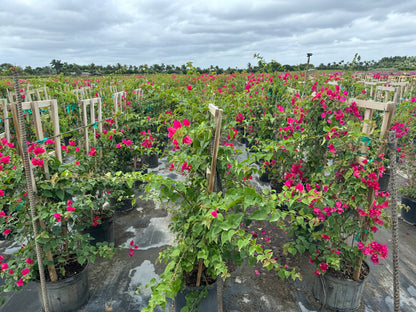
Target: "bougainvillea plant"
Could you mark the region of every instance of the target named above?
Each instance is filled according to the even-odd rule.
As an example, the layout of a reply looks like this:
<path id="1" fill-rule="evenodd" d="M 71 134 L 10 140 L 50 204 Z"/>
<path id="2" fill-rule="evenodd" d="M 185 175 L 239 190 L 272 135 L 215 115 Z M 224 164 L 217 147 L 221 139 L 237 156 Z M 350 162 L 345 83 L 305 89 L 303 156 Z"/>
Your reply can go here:
<path id="1" fill-rule="evenodd" d="M 282 278 L 295 278 L 299 276 L 294 270 L 290 271 L 276 261 L 271 250 L 266 249 L 258 243 L 252 234 L 245 231 L 242 225 L 253 220 L 266 220 L 271 216 L 276 221 L 286 215 L 276 209 L 274 200 L 259 193 L 247 183 L 253 169 L 248 166 L 249 161 L 238 161 L 232 144 L 221 144 L 218 153 L 218 177 L 221 186 L 218 192 L 209 193 L 206 171 L 211 159 L 211 125 L 205 121 L 191 124 L 187 119 L 173 121 L 172 126 L 168 128 L 172 149 L 168 157 L 169 169 L 183 175 L 182 179 L 175 180 L 154 174 L 149 175 L 146 190 L 150 197 L 155 196 L 164 203 L 168 203 L 167 208 L 172 217 L 170 227 L 176 238 L 176 246 L 169 247 L 161 253 L 159 259 L 167 264 L 165 270 L 160 276 L 161 282 L 154 280 L 147 286 L 153 291 L 148 307 L 142 311 L 152 311 L 158 305 L 165 307 L 167 298 L 174 298 L 178 291 L 184 287 L 186 278 L 190 273 L 200 271 L 202 283 L 205 287 L 207 280 L 215 280 L 219 275 L 224 279 L 230 276 L 227 264 L 230 259 L 237 264 L 241 264 L 245 258 L 252 264 L 259 261 L 265 268 L 277 270 Z M 188 306 L 192 306 L 193 301 L 187 301 Z"/>
<path id="2" fill-rule="evenodd" d="M 61 163 L 58 159 L 47 152 L 47 146 L 55 143 L 50 139 L 41 144 L 30 144 L 29 153 L 34 170 L 34 176 L 37 189 L 35 193 L 36 198 L 36 209 L 38 217 L 39 234 L 37 240 L 42 248 L 41 255 L 49 280 L 55 281 L 66 277 L 65 265 L 73 261 L 78 262 L 81 266 L 88 260 L 93 262 L 97 255 L 111 257 L 113 253 L 113 245 L 106 243 L 99 243 L 95 246 L 91 245 L 89 234 L 83 232 L 87 227 L 94 226 L 101 222 L 94 212 L 99 210 L 105 202 L 105 197 L 96 197 L 97 183 L 105 188 L 109 183 L 102 177 L 95 175 L 77 162 L 71 163 Z M 8 142 L 3 139 L 0 146 L 0 179 L 1 193 L 0 229 L 6 237 L 11 237 L 15 243 L 22 247 L 9 257 L 1 257 L 2 270 L 0 274 L 4 279 L 4 283 L 1 287 L 2 291 L 18 290 L 25 284 L 39 275 L 38 270 L 33 230 L 31 225 L 22 160 L 13 144 Z M 76 147 L 71 145 L 63 149 L 69 151 L 69 147 L 75 151 Z M 43 170 L 47 165 L 48 171 Z M 92 154 L 85 157 L 94 157 Z"/>
<path id="3" fill-rule="evenodd" d="M 377 263 L 387 255 L 387 246 L 374 241 L 374 234 L 381 227 L 388 225 L 388 219 L 385 211 L 388 206 L 388 192 L 379 192 L 378 180 L 385 171 L 379 131 L 375 130 L 369 139 L 362 131 L 362 125 L 370 121 L 362 121 L 361 113 L 355 102 L 346 100 L 346 91 L 342 92 L 337 85 L 335 89 L 323 88 L 313 96 L 300 101 L 293 106 L 292 112 L 288 111 L 287 121 L 290 132 L 283 130 L 285 139 L 279 142 L 299 159 L 284 176 L 284 188 L 279 196 L 282 203 L 298 211 L 298 222 L 295 227 L 296 241 L 286 247 L 287 251 L 293 253 L 309 251 L 310 261 L 317 264 L 316 274 L 320 274 L 331 268 L 345 272 L 354 270 L 354 279 L 361 269 L 361 260 L 369 255 L 372 263 Z M 363 144 L 366 148 L 366 153 L 361 153 Z"/>
<path id="4" fill-rule="evenodd" d="M 397 150 L 399 157 L 399 168 L 408 176 L 405 187 L 398 189 L 402 195 L 415 199 L 416 197 L 416 153 L 415 151 L 416 133 L 415 129 L 416 125 L 416 97 L 412 96 L 410 99 L 399 104 L 393 120 L 393 124 L 391 130 L 395 130 L 398 144 L 398 148 Z"/>

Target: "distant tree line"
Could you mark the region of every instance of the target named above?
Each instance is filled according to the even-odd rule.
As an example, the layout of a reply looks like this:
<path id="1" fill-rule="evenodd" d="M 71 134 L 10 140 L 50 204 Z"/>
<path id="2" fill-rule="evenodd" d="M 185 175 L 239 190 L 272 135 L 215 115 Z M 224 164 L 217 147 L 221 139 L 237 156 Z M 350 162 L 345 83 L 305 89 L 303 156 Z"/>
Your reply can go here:
<path id="1" fill-rule="evenodd" d="M 173 74 L 186 74 L 188 71 L 188 66 L 184 64 L 180 66 L 160 64 L 146 65 L 122 65 L 120 64 L 103 66 L 92 63 L 88 65 L 69 64 L 60 60 L 53 59 L 48 66 L 32 68 L 30 65 L 25 67 L 17 66 L 17 71 L 24 75 L 43 76 L 58 74 L 69 75 L 67 76 L 94 75 L 125 74 L 154 74 L 158 73 Z M 371 71 L 394 70 L 398 71 L 411 70 L 416 70 L 416 56 L 404 56 L 384 57 L 378 61 L 373 60 L 369 61 L 362 61 L 358 55 L 358 58 L 352 62 L 339 61 L 315 66 L 311 63 L 308 68 L 319 70 L 343 70 L 350 69 L 362 71 Z M 305 71 L 307 63 L 297 65 L 281 64 L 274 60 L 267 62 L 261 57 L 256 54 L 257 64 L 248 63 L 246 68 L 229 68 L 224 69 L 220 67 L 211 65 L 207 68 L 194 67 L 195 72 L 204 73 L 229 74 L 247 71 L 248 72 L 274 72 Z M 7 75 L 9 69 L 15 65 L 6 63 L 0 64 L 0 75 Z"/>

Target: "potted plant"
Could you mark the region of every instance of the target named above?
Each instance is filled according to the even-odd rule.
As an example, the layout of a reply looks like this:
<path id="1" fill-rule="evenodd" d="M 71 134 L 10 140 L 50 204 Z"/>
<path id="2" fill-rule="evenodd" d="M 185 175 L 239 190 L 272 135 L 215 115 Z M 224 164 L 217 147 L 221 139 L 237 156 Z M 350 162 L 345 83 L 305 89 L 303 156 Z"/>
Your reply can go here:
<path id="1" fill-rule="evenodd" d="M 84 172 L 82 167 L 75 163 L 62 163 L 56 158 L 47 153 L 47 149 L 40 145 L 34 144 L 29 147 L 37 188 L 36 194 L 37 198 L 36 209 L 38 218 L 39 234 L 37 240 L 41 247 L 40 253 L 45 268 L 46 280 L 50 281 L 47 286 L 51 311 L 75 310 L 84 304 L 88 298 L 88 281 L 85 269 L 88 262 L 94 262 L 96 256 L 112 257 L 114 251 L 112 244 L 104 243 L 91 244 L 89 234 L 83 233 L 84 229 L 95 223 L 99 223 L 98 218 L 92 216 L 91 212 L 96 204 L 98 198 L 92 192 L 90 180 L 95 177 L 89 172 Z M 16 199 L 5 193 L 8 203 L 9 214 L 2 209 L 0 221 L 0 227 L 3 233 L 8 234 L 12 232 L 14 241 L 21 244 L 21 248 L 6 261 L 2 258 L 2 270 L 1 274 L 5 282 L 1 287 L 2 291 L 18 290 L 29 281 L 39 278 L 35 245 L 35 240 L 31 223 L 28 205 L 24 197 Z M 13 146 L 3 141 L 2 148 L 3 165 L 0 177 L 2 186 L 12 177 L 15 181 L 15 188 L 20 189 L 23 185 L 16 182 L 23 181 L 23 176 L 19 178 L 17 174 L 22 174 L 21 167 L 22 160 Z M 73 292 L 55 293 L 63 290 L 61 286 L 55 287 L 64 280 L 69 284 L 75 283 L 79 289 Z M 45 142 L 46 146 L 53 143 L 51 140 Z M 48 171 L 43 170 L 47 165 Z"/>
<path id="2" fill-rule="evenodd" d="M 286 245 L 286 251 L 293 254 L 306 252 L 310 257 L 310 262 L 318 265 L 315 274 L 319 276 L 323 275 L 326 281 L 326 292 L 318 292 L 323 288 L 319 280 L 314 288 L 316 296 L 330 308 L 337 310 L 354 311 L 360 304 L 364 281 L 369 272 L 368 267 L 363 261 L 368 257 L 375 264 L 387 257 L 387 247 L 375 240 L 374 233 L 382 227 L 388 226 L 389 220 L 385 211 L 388 206 L 388 193 L 379 191 L 378 179 L 385 170 L 379 130 L 375 130 L 370 137 L 365 137 L 361 130 L 364 123 L 359 110 L 354 103 L 348 104 L 339 88 L 333 90 L 325 88 L 313 97 L 303 100 L 302 104 L 305 113 L 299 129 L 292 129 L 292 133 L 281 144 L 295 154 L 301 157 L 284 176 L 283 190 L 279 195 L 280 202 L 297 211 L 298 222 L 294 228 L 296 236 L 295 241 Z M 360 152 L 364 143 L 366 153 Z M 329 279 L 334 276 L 341 279 Z M 342 281 L 336 285 L 335 280 Z M 317 100 L 321 105 L 316 105 Z"/>
<path id="3" fill-rule="evenodd" d="M 401 217 L 407 222 L 411 224 L 416 224 L 416 155 L 415 148 L 416 136 L 414 131 L 416 124 L 416 98 L 412 97 L 411 99 L 400 104 L 397 109 L 394 119 L 394 124 L 391 129 L 396 131 L 396 137 L 398 141 L 399 162 L 398 160 L 399 169 L 405 174 L 407 178 L 404 186 L 399 188 L 399 191 L 402 195 L 402 203 L 404 207 L 401 210 Z"/>
<path id="4" fill-rule="evenodd" d="M 186 303 L 188 308 L 197 306 L 202 297 L 208 294 L 208 284 L 212 283 L 220 276 L 225 280 L 229 275 L 228 260 L 240 265 L 247 258 L 250 264 L 259 261 L 265 267 L 278 270 L 281 277 L 298 277 L 295 271 L 288 271 L 274 259 L 272 252 L 261 246 L 251 234 L 244 231 L 242 225 L 253 220 L 265 220 L 271 216 L 275 221 L 281 218 L 280 212 L 276 212 L 274 201 L 257 192 L 246 183 L 254 170 L 247 166 L 248 161 L 238 161 L 234 152 L 232 144 L 221 144 L 218 155 L 218 165 L 223 192 L 209 194 L 207 179 L 205 174 L 210 158 L 210 149 L 211 133 L 209 125 L 205 121 L 193 126 L 185 119 L 181 121 L 175 120 L 173 126 L 169 128 L 169 137 L 172 141 L 174 151 L 169 153 L 170 170 L 175 170 L 184 175 L 184 179 L 175 180 L 154 174 L 149 174 L 146 180 L 150 182 L 146 186 L 149 196 L 155 196 L 164 202 L 170 203 L 167 209 L 172 216 L 170 228 L 176 237 L 176 245 L 165 249 L 160 255 L 159 259 L 166 264 L 164 272 L 160 275 L 161 281 L 152 280 L 149 286 L 153 291 L 148 306 L 142 311 L 152 311 L 159 305 L 164 308 L 168 298 L 174 299 L 178 293 L 191 285 L 204 287 L 186 295 Z M 215 302 L 209 308 L 214 311 L 217 307 Z M 176 306 L 177 312 L 182 307 Z"/>

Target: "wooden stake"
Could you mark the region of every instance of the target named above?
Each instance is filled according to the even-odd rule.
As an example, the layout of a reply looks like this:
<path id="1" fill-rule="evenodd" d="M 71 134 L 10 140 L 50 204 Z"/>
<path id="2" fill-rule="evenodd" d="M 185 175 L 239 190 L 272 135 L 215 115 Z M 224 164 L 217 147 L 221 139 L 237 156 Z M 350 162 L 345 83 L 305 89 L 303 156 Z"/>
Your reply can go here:
<path id="1" fill-rule="evenodd" d="M 393 103 L 384 103 L 372 101 L 364 101 L 352 100 L 357 102 L 357 106 L 364 107 L 366 108 L 365 115 L 365 120 L 369 120 L 373 117 L 374 110 L 379 110 L 384 111 L 383 122 L 382 122 L 380 134 L 381 144 L 378 151 L 378 155 L 385 153 L 387 146 L 388 129 L 389 129 L 394 111 L 397 105 Z M 360 240 L 365 241 L 368 237 L 368 232 L 370 227 L 365 216 L 359 216 L 362 230 L 360 234 Z M 361 269 L 364 256 L 362 253 L 357 260 L 357 266 L 354 270 L 353 274 L 353 278 L 356 282 L 360 280 Z M 375 198 L 375 192 L 372 187 L 368 192 L 367 197 L 367 201 L 369 209 L 373 205 Z M 369 124 L 365 123 L 363 126 L 363 131 L 367 136 L 370 135 L 371 129 Z M 366 145 L 362 143 L 361 150 L 362 154 L 366 152 Z M 361 164 L 364 157 L 357 157 L 357 159 Z"/>
<path id="2" fill-rule="evenodd" d="M 201 278 L 203 267 L 203 259 L 200 259 L 199 263 L 198 268 L 197 276 L 196 287 L 199 287 L 201 282 Z"/>

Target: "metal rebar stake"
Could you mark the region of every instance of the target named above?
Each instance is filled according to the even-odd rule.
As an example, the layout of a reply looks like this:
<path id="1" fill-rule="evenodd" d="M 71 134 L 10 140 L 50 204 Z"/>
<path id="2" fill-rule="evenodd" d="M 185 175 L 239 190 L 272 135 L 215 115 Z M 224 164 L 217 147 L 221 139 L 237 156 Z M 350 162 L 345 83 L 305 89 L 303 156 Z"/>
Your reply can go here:
<path id="1" fill-rule="evenodd" d="M 30 164 L 30 159 L 28 149 L 26 131 L 23 118 L 22 101 L 21 93 L 19 92 L 20 88 L 19 79 L 15 70 L 13 73 L 14 82 L 14 86 L 16 91 L 17 97 L 16 109 L 17 113 L 18 125 L 14 125 L 19 127 L 21 148 L 23 163 L 26 180 L 28 197 L 30 206 L 30 213 L 34 236 L 35 242 L 36 253 L 40 278 L 41 289 L 43 302 L 44 311 L 49 312 L 49 303 L 47 295 L 45 275 L 41 253 L 41 249 L 40 245 L 37 240 L 38 234 L 38 229 L 36 221 L 36 205 L 34 195 L 34 191 L 32 182 L 32 176 Z"/>
<path id="2" fill-rule="evenodd" d="M 395 135 L 396 135 L 395 131 L 389 131 L 389 138 L 388 143 L 390 151 L 390 171 L 391 169 L 390 184 L 391 187 L 390 192 L 390 197 L 391 199 L 390 204 L 392 215 L 392 233 L 393 255 L 393 280 L 394 302 L 394 312 L 399 312 L 400 308 L 400 294 L 399 271 L 399 264 L 398 225 L 397 198 L 397 190 L 396 179 L 397 169 L 396 156 L 397 146 L 396 139 Z"/>

